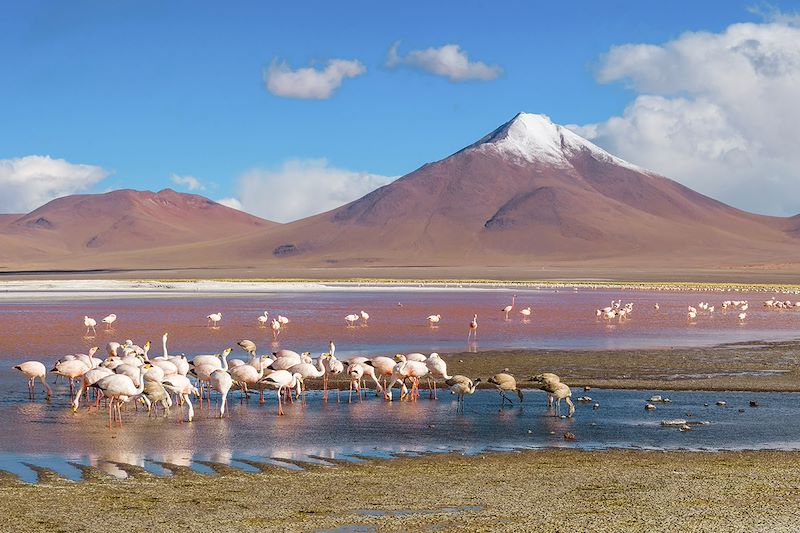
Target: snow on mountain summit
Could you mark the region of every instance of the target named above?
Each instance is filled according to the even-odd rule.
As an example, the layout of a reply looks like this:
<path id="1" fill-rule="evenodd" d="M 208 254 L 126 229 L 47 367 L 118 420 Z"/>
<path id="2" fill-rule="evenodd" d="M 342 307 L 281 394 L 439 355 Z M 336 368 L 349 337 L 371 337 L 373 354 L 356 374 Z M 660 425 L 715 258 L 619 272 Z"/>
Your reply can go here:
<path id="1" fill-rule="evenodd" d="M 596 159 L 609 162 L 641 172 L 650 172 L 612 155 L 591 142 L 565 127 L 554 123 L 547 115 L 520 112 L 512 119 L 467 148 L 465 150 L 494 151 L 528 163 L 542 163 L 562 167 L 572 167 L 570 159 L 579 152 L 588 151 Z"/>

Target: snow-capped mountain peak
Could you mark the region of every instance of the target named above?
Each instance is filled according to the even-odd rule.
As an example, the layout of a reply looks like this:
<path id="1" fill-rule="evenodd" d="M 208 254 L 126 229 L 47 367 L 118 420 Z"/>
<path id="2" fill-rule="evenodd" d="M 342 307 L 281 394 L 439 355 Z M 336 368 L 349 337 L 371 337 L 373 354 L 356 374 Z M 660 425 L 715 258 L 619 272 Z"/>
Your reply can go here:
<path id="1" fill-rule="evenodd" d="M 610 162 L 642 172 L 647 171 L 612 155 L 583 137 L 563 126 L 553 123 L 547 115 L 520 112 L 512 119 L 467 148 L 467 150 L 491 150 L 521 161 L 531 163 L 541 163 L 564 167 L 571 167 L 570 158 L 582 151 L 587 151 L 598 160 Z"/>

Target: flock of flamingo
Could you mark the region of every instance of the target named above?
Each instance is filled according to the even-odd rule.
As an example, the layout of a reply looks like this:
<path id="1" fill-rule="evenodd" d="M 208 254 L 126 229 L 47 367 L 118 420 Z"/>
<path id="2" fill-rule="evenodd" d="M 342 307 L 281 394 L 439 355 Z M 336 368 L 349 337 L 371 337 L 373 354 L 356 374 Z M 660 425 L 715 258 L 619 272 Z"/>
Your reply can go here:
<path id="1" fill-rule="evenodd" d="M 257 355 L 255 343 L 247 339 L 237 343 L 250 359 L 227 358 L 234 351 L 230 347 L 217 354 L 196 355 L 190 360 L 184 355 L 170 355 L 167 347 L 168 337 L 166 332 L 162 338 L 162 355 L 150 358 L 150 341 L 139 347 L 131 341 L 107 343 L 105 360 L 95 357 L 100 348 L 94 347 L 86 354 L 69 355 L 58 360 L 50 371 L 69 380 L 72 410 L 78 411 L 82 397 L 89 401 L 89 390 L 95 391 L 95 407 L 99 408 L 102 397 L 107 400 L 109 426 L 122 420 L 121 405 L 132 401 L 144 404 L 149 412 L 162 408 L 166 411 L 176 403 L 187 406 L 189 422 L 194 418 L 193 396 L 211 404 L 212 392 L 219 395 L 219 417 L 225 416 L 229 391 L 236 387 L 246 399 L 252 390 L 258 392 L 260 402 L 264 403 L 264 390 L 277 390 L 278 414 L 283 415 L 283 402 L 303 399 L 307 380 L 322 379 L 323 400 L 328 401 L 330 376 L 342 375 L 349 383 L 348 402 L 352 402 L 353 391 L 361 401 L 367 390 L 365 379 L 374 383 L 376 394 L 392 401 L 394 387 L 399 384 L 401 400 L 416 400 L 419 396 L 420 379 L 426 379 L 431 398 L 437 398 L 437 380 L 441 380 L 458 397 L 457 408 L 463 410 L 465 396 L 474 393 L 481 380 L 448 374 L 446 362 L 435 352 L 427 356 L 420 353 L 399 354 L 394 357 L 354 357 L 344 362 L 335 357 L 335 345 L 331 340 L 327 351 L 314 360 L 308 352 L 300 353 L 285 349 L 273 352 L 271 356 Z M 553 373 L 543 373 L 530 379 L 548 394 L 548 407 L 555 401 L 556 414 L 560 415 L 560 401 L 566 400 L 570 418 L 574 412 L 570 388 Z M 14 367 L 27 377 L 30 398 L 35 396 L 35 380 L 40 380 L 49 399 L 53 392 L 46 380 L 47 367 L 39 361 L 27 361 Z M 515 392 L 521 402 L 523 396 L 512 375 L 505 371 L 486 380 L 501 392 L 501 405 L 512 401 L 506 393 Z M 633 311 L 633 303 L 622 304 L 621 300 L 614 300 L 609 307 L 596 310 L 596 316 L 606 320 L 614 318 L 625 320 Z M 270 323 L 275 337 L 290 321 L 281 314 L 271 320 L 267 311 L 257 317 L 259 325 Z M 744 320 L 749 303 L 729 300 L 721 303 L 722 310 L 735 309 L 740 320 Z M 764 302 L 764 308 L 777 309 L 800 308 L 800 302 L 780 301 L 773 298 Z M 701 301 L 696 307 L 688 306 L 688 317 L 691 322 L 701 311 L 711 315 L 716 307 Z M 368 322 L 369 313 L 362 311 L 344 316 L 347 325 L 352 326 L 358 321 Z M 468 326 L 468 341 L 477 337 L 478 315 L 474 314 Z M 222 312 L 207 315 L 208 324 L 217 328 L 222 319 Z M 84 316 L 85 331 L 94 330 L 97 323 L 95 319 Z M 517 302 L 514 294 L 511 304 L 500 309 L 507 319 Z M 109 329 L 117 319 L 114 313 L 100 320 Z M 428 323 L 434 327 L 442 318 L 439 313 L 427 316 Z M 519 311 L 524 318 L 531 315 L 531 307 Z M 654 306 L 657 312 L 660 308 L 657 302 Z"/>

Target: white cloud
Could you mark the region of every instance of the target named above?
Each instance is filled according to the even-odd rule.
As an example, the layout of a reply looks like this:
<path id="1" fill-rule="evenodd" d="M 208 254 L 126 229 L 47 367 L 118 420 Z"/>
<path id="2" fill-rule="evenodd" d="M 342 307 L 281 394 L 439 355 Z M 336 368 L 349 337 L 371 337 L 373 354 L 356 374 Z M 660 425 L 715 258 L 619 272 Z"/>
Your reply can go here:
<path id="1" fill-rule="evenodd" d="M 218 203 L 227 207 L 232 208 L 238 210 L 243 210 L 242 204 L 239 200 L 235 198 L 230 197 L 228 198 L 223 198 L 215 201 Z"/>
<path id="2" fill-rule="evenodd" d="M 284 162 L 278 169 L 251 169 L 239 177 L 237 191 L 238 200 L 242 210 L 260 217 L 280 222 L 287 222 L 329 210 L 354 200 L 395 179 L 390 177 L 341 169 L 330 166 L 326 159 L 295 159 Z"/>
<path id="3" fill-rule="evenodd" d="M 387 66 L 392 67 L 399 65 L 406 65 L 435 74 L 448 77 L 452 82 L 460 82 L 470 80 L 491 80 L 497 78 L 502 72 L 502 68 L 497 65 L 488 65 L 480 61 L 470 62 L 467 53 L 456 44 L 447 44 L 437 48 L 433 47 L 422 50 L 412 50 L 405 57 L 401 57 L 398 53 L 400 42 L 398 41 L 391 46 L 387 58 Z"/>
<path id="4" fill-rule="evenodd" d="M 368 69 L 358 60 L 333 59 L 328 61 L 324 69 L 320 70 L 310 67 L 293 70 L 284 62 L 273 61 L 269 68 L 264 72 L 264 80 L 267 88 L 271 93 L 282 97 L 304 99 L 327 99 L 331 97 L 334 90 L 340 86 L 345 78 L 353 78 L 364 74 Z"/>
<path id="5" fill-rule="evenodd" d="M 48 156 L 33 155 L 19 158 L 0 160 L 0 213 L 18 213 L 30 211 L 56 198 L 84 191 L 112 173 L 98 166 L 82 164 L 74 164 L 61 159 L 53 159 Z"/>
<path id="6" fill-rule="evenodd" d="M 186 188 L 190 191 L 201 190 L 205 190 L 205 186 L 195 177 L 187 175 L 188 176 L 183 176 L 172 174 L 170 178 L 174 184 L 182 186 Z"/>
<path id="7" fill-rule="evenodd" d="M 783 215 L 800 213 L 800 151 L 797 147 L 797 125 L 800 121 L 800 106 L 796 103 L 800 88 L 800 29 L 776 17 L 776 22 L 736 24 L 719 33 L 698 32 L 685 34 L 662 45 L 630 44 L 614 47 L 603 57 L 597 73 L 598 81 L 605 83 L 623 81 L 638 93 L 622 114 L 599 123 L 575 127 L 576 131 L 623 158 L 677 180 L 703 193 L 741 208 L 769 214 Z"/>

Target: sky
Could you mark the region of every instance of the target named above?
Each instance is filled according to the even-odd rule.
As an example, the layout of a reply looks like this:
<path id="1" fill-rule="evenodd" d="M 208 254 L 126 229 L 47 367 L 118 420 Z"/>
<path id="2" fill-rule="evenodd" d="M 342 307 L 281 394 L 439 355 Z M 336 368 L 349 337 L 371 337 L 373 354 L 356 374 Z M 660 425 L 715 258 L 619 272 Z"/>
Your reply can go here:
<path id="1" fill-rule="evenodd" d="M 616 155 L 741 209 L 780 216 L 800 214 L 800 3 L 725 0 L 524 2 L 460 1 L 386 3 L 370 1 L 231 2 L 118 0 L 0 2 L 0 213 L 25 213 L 58 196 L 127 188 L 157 190 L 168 188 L 199 194 L 271 220 L 288 221 L 337 207 L 431 161 L 442 159 L 477 140 L 521 111 L 546 114 Z"/>

